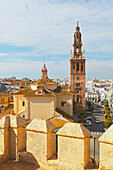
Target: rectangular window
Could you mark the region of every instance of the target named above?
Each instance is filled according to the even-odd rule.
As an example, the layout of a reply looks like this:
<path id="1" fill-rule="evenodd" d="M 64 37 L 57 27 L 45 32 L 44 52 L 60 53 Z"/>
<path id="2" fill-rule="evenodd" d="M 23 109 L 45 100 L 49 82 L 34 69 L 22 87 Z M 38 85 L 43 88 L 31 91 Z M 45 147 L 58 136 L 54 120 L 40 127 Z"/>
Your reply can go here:
<path id="1" fill-rule="evenodd" d="M 61 106 L 63 106 L 68 102 L 63 101 L 62 103 L 61 101 Z"/>
<path id="2" fill-rule="evenodd" d="M 77 96 L 77 103 L 79 103 L 79 96 Z"/>
<path id="3" fill-rule="evenodd" d="M 25 101 L 22 101 L 22 106 L 25 106 Z"/>
<path id="4" fill-rule="evenodd" d="M 61 106 L 64 106 L 64 102 L 61 102 Z"/>
<path id="5" fill-rule="evenodd" d="M 79 63 L 77 63 L 77 70 L 75 71 L 79 72 Z"/>
<path id="6" fill-rule="evenodd" d="M 81 72 L 83 72 L 83 63 L 81 63 Z"/>
<path id="7" fill-rule="evenodd" d="M 79 80 L 79 77 L 77 77 L 77 80 Z"/>
<path id="8" fill-rule="evenodd" d="M 73 71 L 75 69 L 75 65 L 73 63 Z"/>

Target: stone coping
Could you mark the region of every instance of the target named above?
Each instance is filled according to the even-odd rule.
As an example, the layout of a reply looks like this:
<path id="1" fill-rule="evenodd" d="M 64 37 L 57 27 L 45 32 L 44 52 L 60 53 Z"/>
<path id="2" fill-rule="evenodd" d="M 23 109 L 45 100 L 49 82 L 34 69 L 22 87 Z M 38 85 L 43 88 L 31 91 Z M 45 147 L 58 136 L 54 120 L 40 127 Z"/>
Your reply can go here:
<path id="1" fill-rule="evenodd" d="M 31 131 L 43 133 L 46 133 L 55 129 L 56 129 L 56 126 L 47 119 L 33 119 L 31 123 L 26 127 L 26 130 Z"/>
<path id="2" fill-rule="evenodd" d="M 7 116 L 3 116 L 0 120 L 0 128 L 3 128 L 8 127 L 6 128 L 10 127 L 15 128 L 21 127 L 27 124 L 27 121 L 23 118 L 21 116 L 13 115 L 9 115 Z"/>
<path id="3" fill-rule="evenodd" d="M 109 130 L 106 130 L 103 134 L 98 140 L 100 142 L 109 144 L 113 144 L 113 125 L 112 125 L 107 129 Z"/>
<path id="4" fill-rule="evenodd" d="M 90 136 L 91 132 L 85 127 L 81 124 L 79 123 L 68 123 L 64 125 L 57 133 L 58 136 L 63 136 L 76 138 L 83 139 Z"/>
<path id="5" fill-rule="evenodd" d="M 2 128 L 2 129 L 7 127 L 8 129 L 9 125 L 9 121 L 10 117 L 8 116 L 3 116 L 0 120 L 0 128 Z"/>

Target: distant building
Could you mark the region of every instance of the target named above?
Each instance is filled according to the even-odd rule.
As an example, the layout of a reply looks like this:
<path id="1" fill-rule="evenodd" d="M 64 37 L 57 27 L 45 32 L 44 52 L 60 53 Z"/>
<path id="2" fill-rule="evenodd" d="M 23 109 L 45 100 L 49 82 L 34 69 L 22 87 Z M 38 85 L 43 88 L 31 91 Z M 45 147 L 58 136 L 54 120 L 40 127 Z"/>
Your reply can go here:
<path id="1" fill-rule="evenodd" d="M 10 102 L 10 93 L 7 89 L 6 86 L 0 83 L 0 108 L 5 108 L 9 106 Z"/>
<path id="2" fill-rule="evenodd" d="M 86 92 L 85 96 L 86 94 L 86 101 L 90 101 L 96 103 L 98 103 L 99 97 L 97 92 Z"/>

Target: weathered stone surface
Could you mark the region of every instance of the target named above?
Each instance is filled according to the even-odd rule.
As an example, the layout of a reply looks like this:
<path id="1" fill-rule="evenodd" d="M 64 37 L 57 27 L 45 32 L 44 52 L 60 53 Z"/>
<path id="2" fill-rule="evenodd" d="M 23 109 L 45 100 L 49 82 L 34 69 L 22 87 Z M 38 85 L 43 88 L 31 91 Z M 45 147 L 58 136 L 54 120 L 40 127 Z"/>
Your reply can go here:
<path id="1" fill-rule="evenodd" d="M 81 170 L 85 168 L 89 162 L 90 160 L 90 140 L 89 135 L 90 137 L 90 131 L 83 126 L 82 124 L 78 123 L 67 123 L 57 132 L 58 138 L 58 160 L 61 162 L 65 162 L 71 164 L 76 165 L 76 169 L 81 169 Z"/>
<path id="2" fill-rule="evenodd" d="M 113 125 L 111 125 L 108 130 L 104 133 L 103 134 L 99 139 L 100 142 L 104 142 L 108 143 L 113 144 Z"/>
<path id="3" fill-rule="evenodd" d="M 99 165 L 100 170 L 109 170 L 107 169 L 112 170 L 113 168 L 113 125 L 111 125 L 107 131 L 99 138 L 100 146 L 100 167 Z"/>
<path id="4" fill-rule="evenodd" d="M 79 138 L 84 138 L 90 136 L 91 132 L 81 124 L 79 123 L 68 123 L 64 125 L 57 133 L 57 135 L 64 136 L 74 137 Z"/>
<path id="5" fill-rule="evenodd" d="M 27 121 L 23 118 L 20 116 L 10 115 L 10 127 L 15 127 L 16 128 L 24 125 L 27 124 Z"/>
<path id="6" fill-rule="evenodd" d="M 39 119 L 34 119 L 26 128 L 27 130 L 36 131 L 42 132 L 46 133 L 56 128 L 55 125 L 52 124 L 49 120 Z"/>
<path id="7" fill-rule="evenodd" d="M 0 128 L 10 127 L 9 126 L 9 116 L 5 116 L 1 118 L 0 121 Z"/>
<path id="8" fill-rule="evenodd" d="M 27 129 L 27 152 L 32 153 L 32 154 L 37 161 L 37 162 L 40 161 L 44 162 L 48 160 L 50 158 L 55 154 L 56 154 L 56 137 L 55 133 L 51 133 L 53 132 L 51 131 L 55 129 L 55 127 L 49 120 L 35 119 L 27 126 L 26 131 Z"/>

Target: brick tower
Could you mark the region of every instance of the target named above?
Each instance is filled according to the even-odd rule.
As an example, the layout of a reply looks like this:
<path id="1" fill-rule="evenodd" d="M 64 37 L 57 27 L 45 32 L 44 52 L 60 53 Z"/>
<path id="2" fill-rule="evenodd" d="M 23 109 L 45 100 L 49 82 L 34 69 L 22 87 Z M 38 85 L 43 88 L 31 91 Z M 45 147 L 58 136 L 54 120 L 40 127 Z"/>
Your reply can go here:
<path id="1" fill-rule="evenodd" d="M 73 52 L 73 57 L 71 52 L 70 67 L 70 88 L 71 90 L 74 94 L 74 112 L 77 113 L 83 113 L 85 110 L 85 54 L 82 54 L 82 45 L 81 34 L 80 29 L 78 25 L 78 21 L 77 24 L 77 28 L 76 26 L 74 35 Z"/>

